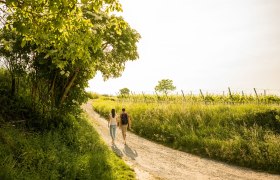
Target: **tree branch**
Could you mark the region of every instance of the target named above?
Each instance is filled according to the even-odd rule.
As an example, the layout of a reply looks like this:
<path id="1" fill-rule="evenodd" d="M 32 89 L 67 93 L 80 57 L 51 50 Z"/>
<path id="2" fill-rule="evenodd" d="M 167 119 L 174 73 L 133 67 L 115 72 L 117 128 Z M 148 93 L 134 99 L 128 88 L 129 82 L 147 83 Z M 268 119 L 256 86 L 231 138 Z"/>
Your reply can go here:
<path id="1" fill-rule="evenodd" d="M 61 106 L 65 100 L 69 91 L 70 91 L 70 89 L 72 86 L 77 76 L 79 70 L 78 70 L 74 72 L 73 76 L 72 76 L 67 84 L 66 88 L 65 88 L 62 96 L 59 103 L 59 106 Z"/>

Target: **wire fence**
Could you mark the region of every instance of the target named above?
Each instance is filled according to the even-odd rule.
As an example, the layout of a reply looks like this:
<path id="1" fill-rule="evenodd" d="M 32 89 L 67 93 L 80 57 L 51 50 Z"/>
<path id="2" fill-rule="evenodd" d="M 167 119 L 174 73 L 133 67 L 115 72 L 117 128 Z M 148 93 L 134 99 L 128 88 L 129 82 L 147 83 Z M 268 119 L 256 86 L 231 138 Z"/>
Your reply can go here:
<path id="1" fill-rule="evenodd" d="M 192 103 L 215 104 L 243 104 L 247 103 L 256 104 L 265 104 L 272 105 L 270 104 L 279 105 L 280 103 L 280 90 L 274 89 L 259 89 L 255 88 L 251 89 L 240 90 L 228 88 L 227 90 L 221 91 L 214 91 L 199 89 L 200 90 L 191 91 L 183 90 L 175 92 L 169 93 L 164 94 L 156 92 L 131 92 L 127 95 L 124 95 L 117 93 L 116 94 L 118 98 L 117 100 L 123 102 L 133 102 L 156 103 Z"/>
<path id="2" fill-rule="evenodd" d="M 229 93 L 229 91 L 233 94 L 255 95 L 256 94 L 255 91 L 256 91 L 258 95 L 273 95 L 280 96 L 280 89 L 270 89 L 252 88 L 248 89 L 232 88 L 228 88 L 223 90 L 203 89 L 187 90 L 184 90 L 174 91 L 167 94 L 172 95 L 182 95 L 182 91 L 185 95 L 200 95 L 201 93 L 201 92 L 206 95 L 228 95 Z M 131 91 L 130 95 L 139 94 L 143 94 L 156 95 L 157 92 L 153 91 Z M 119 91 L 115 94 L 119 95 Z"/>

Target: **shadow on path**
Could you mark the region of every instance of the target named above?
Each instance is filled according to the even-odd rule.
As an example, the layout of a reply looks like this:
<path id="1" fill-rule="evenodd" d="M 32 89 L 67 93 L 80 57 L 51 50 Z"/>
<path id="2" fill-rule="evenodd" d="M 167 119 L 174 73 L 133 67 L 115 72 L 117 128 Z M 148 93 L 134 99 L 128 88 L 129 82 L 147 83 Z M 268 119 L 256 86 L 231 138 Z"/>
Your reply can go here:
<path id="1" fill-rule="evenodd" d="M 137 151 L 132 149 L 127 145 L 125 145 L 124 150 L 124 154 L 125 152 L 126 156 L 130 157 L 132 160 L 136 160 L 135 159 L 138 155 Z"/>
<path id="2" fill-rule="evenodd" d="M 122 157 L 123 155 L 122 151 L 114 144 L 112 146 L 111 144 L 111 149 L 115 152 L 117 156 Z"/>

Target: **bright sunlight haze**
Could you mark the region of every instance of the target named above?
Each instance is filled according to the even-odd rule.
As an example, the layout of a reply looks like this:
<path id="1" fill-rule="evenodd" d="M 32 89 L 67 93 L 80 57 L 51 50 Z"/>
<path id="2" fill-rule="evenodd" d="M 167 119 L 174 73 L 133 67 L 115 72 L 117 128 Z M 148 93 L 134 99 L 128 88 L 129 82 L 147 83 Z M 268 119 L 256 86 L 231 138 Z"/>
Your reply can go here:
<path id="1" fill-rule="evenodd" d="M 123 11 L 122 15 L 129 24 L 140 33 L 142 38 L 138 44 L 139 60 L 128 62 L 121 78 L 111 79 L 104 82 L 99 72 L 94 79 L 90 81 L 88 90 L 100 93 L 115 94 L 122 88 L 126 87 L 135 92 L 139 93 L 143 92 L 148 93 L 152 93 L 159 80 L 164 79 L 172 79 L 178 91 L 196 92 L 200 89 L 214 93 L 220 93 L 230 87 L 234 90 L 239 91 L 243 90 L 250 92 L 256 87 L 259 91 L 265 89 L 269 92 L 280 94 L 280 85 L 279 81 L 280 73 L 280 23 L 279 19 L 280 15 L 280 0 L 176 0 L 172 1 L 168 0 L 120 0 L 123 7 Z"/>

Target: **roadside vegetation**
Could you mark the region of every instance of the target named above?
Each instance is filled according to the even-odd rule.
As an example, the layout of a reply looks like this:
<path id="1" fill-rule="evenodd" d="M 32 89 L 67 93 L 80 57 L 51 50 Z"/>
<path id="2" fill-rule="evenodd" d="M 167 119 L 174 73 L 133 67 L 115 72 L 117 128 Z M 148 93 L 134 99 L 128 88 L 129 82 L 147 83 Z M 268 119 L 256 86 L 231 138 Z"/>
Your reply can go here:
<path id="1" fill-rule="evenodd" d="M 87 101 L 89 96 L 85 89 L 88 85 L 88 81 L 94 77 L 97 71 L 100 71 L 105 79 L 112 77 L 120 77 L 125 67 L 125 62 L 137 59 L 138 55 L 136 44 L 141 36 L 120 16 L 115 15 L 122 11 L 121 4 L 116 0 L 107 1 L 103 0 L 96 1 L 58 0 L 47 1 L 37 0 L 23 0 L 21 1 L 0 1 L 0 179 L 135 179 L 135 174 L 127 165 L 107 148 L 82 114 L 81 104 Z"/>
<path id="2" fill-rule="evenodd" d="M 22 127 L 16 127 L 8 123 L 1 123 L 0 132 L 0 162 L 0 179 L 85 179 L 135 179 L 135 172 L 130 168 L 106 146 L 97 133 L 85 118 L 78 119 L 70 116 L 67 121 L 72 124 L 67 127 L 62 127 L 43 132 L 36 132 L 28 130 Z"/>
<path id="3" fill-rule="evenodd" d="M 69 112 L 63 116 L 58 115 L 52 120 L 48 119 L 39 112 L 33 109 L 32 105 L 24 95 L 18 95 L 15 97 L 11 97 L 10 91 L 5 88 L 6 80 L 5 71 L 0 69 L 0 84 L 2 84 L 0 91 L 0 171 L 0 179 L 135 179 L 135 172 L 129 167 L 106 146 L 85 116 L 81 112 L 80 108 L 75 112 Z"/>

